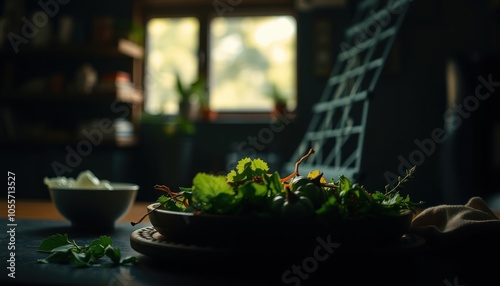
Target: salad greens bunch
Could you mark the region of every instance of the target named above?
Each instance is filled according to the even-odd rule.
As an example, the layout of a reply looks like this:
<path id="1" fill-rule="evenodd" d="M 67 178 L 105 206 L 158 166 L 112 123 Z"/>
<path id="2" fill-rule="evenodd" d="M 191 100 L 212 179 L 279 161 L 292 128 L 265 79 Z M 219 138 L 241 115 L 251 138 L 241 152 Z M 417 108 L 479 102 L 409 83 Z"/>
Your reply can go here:
<path id="1" fill-rule="evenodd" d="M 260 159 L 256 159 L 244 158 L 239 161 L 235 169 L 229 172 L 226 176 L 209 174 L 203 172 L 197 173 L 193 179 L 193 184 L 191 188 L 180 188 L 180 192 L 176 193 L 172 192 L 165 186 L 155 186 L 155 188 L 166 192 L 167 194 L 160 196 L 157 201 L 163 205 L 165 209 L 176 211 L 195 212 L 215 214 L 229 214 L 233 215 L 256 214 L 266 214 L 269 210 L 269 204 L 275 195 L 284 192 L 284 186 L 278 173 L 268 174 L 269 170 L 268 164 L 264 161 Z"/>
<path id="2" fill-rule="evenodd" d="M 271 173 L 267 163 L 260 159 L 242 158 L 234 169 L 225 176 L 201 172 L 196 174 L 191 187 L 181 187 L 179 191 L 173 192 L 165 185 L 156 185 L 155 189 L 166 192 L 157 199 L 158 206 L 167 210 L 202 214 L 276 216 L 301 217 L 311 215 L 339 218 L 359 218 L 367 216 L 396 216 L 406 211 L 416 212 L 415 208 L 424 202 L 413 202 L 409 195 L 403 196 L 398 190 L 414 175 L 415 167 L 407 171 L 405 177 L 400 177 L 396 186 L 392 188 L 385 186 L 385 192 L 376 191 L 371 193 L 364 186 L 354 183 L 345 176 L 341 174 L 337 180 L 331 178 L 328 182 L 319 169 L 304 176 L 300 176 L 298 168 L 301 162 L 315 152 L 311 149 L 308 154 L 301 158 L 296 164 L 295 172 L 283 179 L 278 172 Z"/>

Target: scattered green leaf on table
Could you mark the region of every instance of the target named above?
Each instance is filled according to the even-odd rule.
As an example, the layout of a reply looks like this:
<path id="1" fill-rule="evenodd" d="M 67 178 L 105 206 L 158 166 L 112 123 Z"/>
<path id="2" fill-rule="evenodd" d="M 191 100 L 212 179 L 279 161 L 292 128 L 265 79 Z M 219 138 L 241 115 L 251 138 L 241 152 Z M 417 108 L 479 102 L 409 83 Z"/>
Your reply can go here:
<path id="1" fill-rule="evenodd" d="M 48 263 L 71 264 L 77 267 L 88 267 L 101 265 L 101 259 L 105 256 L 111 260 L 111 265 L 136 264 L 139 260 L 133 256 L 122 258 L 120 249 L 114 247 L 112 239 L 107 236 L 101 236 L 97 239 L 93 240 L 89 245 L 81 246 L 74 241 L 70 241 L 67 234 L 55 234 L 43 240 L 37 249 L 38 252 L 51 253 L 44 259 L 39 259 L 37 263 Z"/>

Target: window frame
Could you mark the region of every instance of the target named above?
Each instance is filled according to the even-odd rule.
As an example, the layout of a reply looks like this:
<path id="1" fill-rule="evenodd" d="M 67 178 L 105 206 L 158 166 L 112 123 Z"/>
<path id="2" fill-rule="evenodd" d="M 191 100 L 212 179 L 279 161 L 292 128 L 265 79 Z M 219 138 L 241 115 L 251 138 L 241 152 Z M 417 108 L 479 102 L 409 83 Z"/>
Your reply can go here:
<path id="1" fill-rule="evenodd" d="M 135 21 L 139 21 L 145 28 L 149 20 L 157 18 L 194 17 L 199 20 L 198 57 L 198 75 L 205 77 L 209 76 L 209 63 L 208 56 L 210 53 L 209 49 L 210 33 L 209 26 L 212 19 L 220 16 L 214 6 L 215 1 L 210 1 L 194 0 L 188 1 L 180 0 L 180 2 L 175 1 L 157 0 L 144 0 L 137 3 L 134 9 Z M 298 15 L 293 5 L 293 1 L 277 0 L 247 0 L 239 2 L 241 3 L 231 11 L 223 14 L 223 17 L 266 16 L 291 16 L 295 18 L 296 23 L 298 23 Z M 210 120 L 217 122 L 236 122 L 240 123 L 257 122 L 268 122 L 272 117 L 271 112 L 259 111 L 217 111 L 217 118 Z M 299 57 L 298 29 L 297 24 L 295 72 L 298 78 Z M 295 80 L 296 100 L 298 105 L 299 80 Z M 286 115 L 292 118 L 295 116 L 296 110 L 292 110 Z M 228 2 L 221 0 L 222 4 Z M 142 70 L 146 71 L 145 65 Z M 145 43 L 147 35 L 145 35 Z"/>

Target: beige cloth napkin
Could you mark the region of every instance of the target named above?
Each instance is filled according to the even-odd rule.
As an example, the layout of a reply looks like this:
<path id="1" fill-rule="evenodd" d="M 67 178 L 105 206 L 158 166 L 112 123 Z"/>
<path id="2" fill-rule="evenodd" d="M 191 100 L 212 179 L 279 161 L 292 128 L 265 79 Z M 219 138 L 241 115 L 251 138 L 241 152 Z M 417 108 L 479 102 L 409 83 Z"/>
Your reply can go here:
<path id="1" fill-rule="evenodd" d="M 455 252 L 458 248 L 462 251 L 469 251 L 476 252 L 477 250 L 500 251 L 500 220 L 495 214 L 487 205 L 483 199 L 479 197 L 473 197 L 464 205 L 439 205 L 425 209 L 414 217 L 412 221 L 410 232 L 424 237 L 431 246 L 436 246 L 442 249 L 451 249 Z"/>

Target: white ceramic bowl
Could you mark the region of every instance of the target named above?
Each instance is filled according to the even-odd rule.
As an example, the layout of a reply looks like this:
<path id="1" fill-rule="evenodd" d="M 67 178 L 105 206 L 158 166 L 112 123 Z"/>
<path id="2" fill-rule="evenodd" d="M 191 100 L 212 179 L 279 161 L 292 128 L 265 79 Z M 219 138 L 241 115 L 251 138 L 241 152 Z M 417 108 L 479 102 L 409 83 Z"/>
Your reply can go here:
<path id="1" fill-rule="evenodd" d="M 112 189 L 88 189 L 60 187 L 49 187 L 49 191 L 51 199 L 57 209 L 63 217 L 70 221 L 73 227 L 87 229 L 109 229 L 114 228 L 115 222 L 127 213 L 130 209 L 135 201 L 139 187 L 138 185 L 129 183 L 111 183 Z"/>

